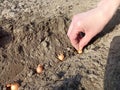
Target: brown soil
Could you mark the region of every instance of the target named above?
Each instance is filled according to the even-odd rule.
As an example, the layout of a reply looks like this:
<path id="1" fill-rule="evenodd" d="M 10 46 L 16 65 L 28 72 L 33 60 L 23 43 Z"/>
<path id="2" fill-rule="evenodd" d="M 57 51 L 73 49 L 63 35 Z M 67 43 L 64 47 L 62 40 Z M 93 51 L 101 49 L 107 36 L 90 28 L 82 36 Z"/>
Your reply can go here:
<path id="1" fill-rule="evenodd" d="M 0 90 L 6 90 L 5 86 L 9 83 L 18 82 L 20 85 L 20 90 L 104 90 L 102 89 L 109 90 L 120 90 L 120 76 L 119 78 L 120 72 L 120 65 L 119 61 L 120 55 L 120 25 L 119 26 L 120 18 L 120 14 L 119 9 L 113 18 L 100 34 L 95 37 L 90 43 L 89 45 L 85 47 L 83 54 L 79 55 L 71 45 L 69 40 L 66 34 L 70 23 L 71 22 L 71 18 L 74 14 L 86 11 L 96 6 L 97 0 L 63 0 L 21 0 L 1 0 L 0 3 L 0 73 Z M 36 74 L 36 68 L 38 64 L 43 65 L 44 69 L 41 74 Z M 57 55 L 61 53 L 65 55 L 64 61 L 58 60 Z"/>

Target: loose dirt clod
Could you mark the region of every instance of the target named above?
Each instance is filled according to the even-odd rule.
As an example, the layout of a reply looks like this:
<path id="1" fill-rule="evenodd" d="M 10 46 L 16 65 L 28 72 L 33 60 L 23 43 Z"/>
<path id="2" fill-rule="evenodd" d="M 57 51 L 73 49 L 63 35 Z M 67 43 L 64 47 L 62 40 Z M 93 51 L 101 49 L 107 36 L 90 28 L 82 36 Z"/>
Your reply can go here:
<path id="1" fill-rule="evenodd" d="M 42 73 L 43 69 L 43 67 L 40 63 L 36 69 L 36 71 L 38 74 Z"/>
<path id="2" fill-rule="evenodd" d="M 63 55 L 62 53 L 58 55 L 58 59 L 62 61 L 64 60 L 64 53 Z"/>

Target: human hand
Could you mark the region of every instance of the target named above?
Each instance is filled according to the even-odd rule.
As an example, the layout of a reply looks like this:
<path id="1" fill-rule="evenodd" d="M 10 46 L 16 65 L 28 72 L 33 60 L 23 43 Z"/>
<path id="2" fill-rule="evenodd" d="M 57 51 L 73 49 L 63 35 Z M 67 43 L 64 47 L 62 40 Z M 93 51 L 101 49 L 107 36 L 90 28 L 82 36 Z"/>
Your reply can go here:
<path id="1" fill-rule="evenodd" d="M 76 50 L 82 50 L 88 43 L 93 37 L 103 30 L 104 26 L 107 24 L 110 19 L 111 18 L 106 17 L 108 16 L 104 14 L 100 8 L 96 8 L 91 10 L 90 11 L 78 14 L 73 17 L 72 21 L 67 34 L 71 42 L 71 43 Z M 80 34 L 81 32 L 85 34 L 83 37 Z"/>

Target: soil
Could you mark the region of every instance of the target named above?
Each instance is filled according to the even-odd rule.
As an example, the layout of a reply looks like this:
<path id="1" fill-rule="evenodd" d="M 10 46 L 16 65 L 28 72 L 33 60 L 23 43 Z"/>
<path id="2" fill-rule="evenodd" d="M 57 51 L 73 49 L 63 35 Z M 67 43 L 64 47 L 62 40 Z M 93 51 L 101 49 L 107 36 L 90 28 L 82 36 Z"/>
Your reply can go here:
<path id="1" fill-rule="evenodd" d="M 100 34 L 95 37 L 84 49 L 84 51 L 82 54 L 78 54 L 71 44 L 67 36 L 67 31 L 73 15 L 78 13 L 83 12 L 95 7 L 97 4 L 98 0 L 0 0 L 0 73 L 0 90 L 6 90 L 6 84 L 17 82 L 20 84 L 19 90 L 105 90 L 120 90 L 120 84 L 119 86 L 120 80 L 120 65 L 119 61 L 120 57 L 120 24 L 119 26 L 120 20 L 120 11 L 118 10 L 112 19 Z M 41 74 L 36 74 L 36 69 L 39 64 L 43 65 L 44 69 Z M 60 61 L 56 56 L 62 52 L 65 56 L 64 61 Z"/>

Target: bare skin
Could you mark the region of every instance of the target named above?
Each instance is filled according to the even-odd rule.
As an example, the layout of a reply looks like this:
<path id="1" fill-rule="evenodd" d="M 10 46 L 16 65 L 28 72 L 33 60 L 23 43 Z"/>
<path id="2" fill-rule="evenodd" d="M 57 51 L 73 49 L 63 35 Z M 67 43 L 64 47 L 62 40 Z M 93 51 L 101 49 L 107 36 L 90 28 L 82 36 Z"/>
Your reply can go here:
<path id="1" fill-rule="evenodd" d="M 102 31 L 105 26 L 110 20 L 116 11 L 120 3 L 120 0 L 101 0 L 101 1 L 96 8 L 93 9 L 86 12 L 81 13 L 74 16 L 73 17 L 73 18 L 71 23 L 67 34 L 71 42 L 71 43 L 76 50 L 81 50 L 85 47 L 83 46 L 86 46 L 90 40 L 100 32 Z M 85 36 L 83 37 L 80 36 L 81 31 L 83 33 L 85 33 Z"/>

